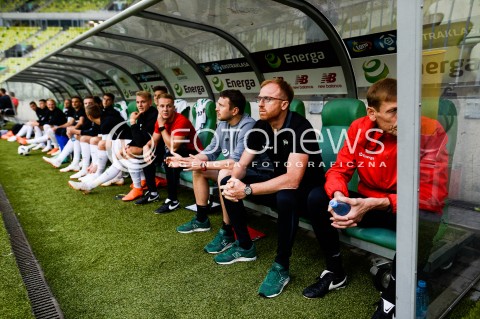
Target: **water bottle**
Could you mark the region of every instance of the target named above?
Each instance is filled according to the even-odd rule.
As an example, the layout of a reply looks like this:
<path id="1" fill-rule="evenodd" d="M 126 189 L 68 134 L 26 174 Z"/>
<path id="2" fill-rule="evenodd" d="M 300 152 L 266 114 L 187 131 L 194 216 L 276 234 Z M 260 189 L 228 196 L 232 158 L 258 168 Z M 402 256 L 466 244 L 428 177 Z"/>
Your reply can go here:
<path id="1" fill-rule="evenodd" d="M 427 285 L 425 281 L 419 279 L 418 284 L 416 290 L 416 319 L 426 319 L 427 317 L 427 312 L 429 303 L 429 299 L 427 289 Z"/>
<path id="2" fill-rule="evenodd" d="M 338 201 L 334 199 L 332 199 L 329 204 L 333 209 L 336 214 L 341 215 L 343 216 L 348 214 L 351 208 L 352 207 L 348 204 L 344 202 Z"/>

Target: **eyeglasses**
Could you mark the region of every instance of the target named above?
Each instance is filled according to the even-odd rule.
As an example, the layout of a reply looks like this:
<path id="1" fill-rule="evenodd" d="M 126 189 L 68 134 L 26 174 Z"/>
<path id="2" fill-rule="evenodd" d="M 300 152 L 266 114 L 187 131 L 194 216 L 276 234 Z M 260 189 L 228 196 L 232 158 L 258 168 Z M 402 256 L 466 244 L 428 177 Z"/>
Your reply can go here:
<path id="1" fill-rule="evenodd" d="M 266 97 L 259 96 L 256 98 L 256 102 L 259 103 L 263 100 L 266 103 L 270 103 L 274 100 L 285 101 L 287 100 L 279 98 L 264 96 Z"/>

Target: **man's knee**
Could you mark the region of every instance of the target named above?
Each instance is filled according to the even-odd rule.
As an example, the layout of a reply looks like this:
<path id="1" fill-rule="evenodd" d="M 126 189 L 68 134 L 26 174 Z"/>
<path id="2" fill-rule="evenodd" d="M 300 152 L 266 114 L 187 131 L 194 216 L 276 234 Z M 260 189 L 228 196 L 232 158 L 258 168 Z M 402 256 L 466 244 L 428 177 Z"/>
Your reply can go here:
<path id="1" fill-rule="evenodd" d="M 217 182 L 220 186 L 221 181 L 224 177 L 231 176 L 232 170 L 230 169 L 223 169 L 219 171 L 218 172 L 217 178 Z"/>
<path id="2" fill-rule="evenodd" d="M 92 145 L 98 145 L 98 144 L 101 140 L 101 138 L 97 136 L 93 137 L 91 137 L 89 143 Z"/>
<path id="3" fill-rule="evenodd" d="M 320 187 L 316 187 L 310 191 L 308 196 L 307 201 L 310 205 L 319 206 L 317 207 L 323 206 L 327 207 L 329 200 L 329 199 L 323 187 L 318 186 Z"/>
<path id="4" fill-rule="evenodd" d="M 296 190 L 294 189 L 285 189 L 277 192 L 276 197 L 277 207 L 287 207 L 291 205 L 295 205 L 296 199 Z"/>
<path id="5" fill-rule="evenodd" d="M 194 180 L 199 179 L 206 179 L 205 173 L 202 171 L 192 171 L 192 177 Z"/>
<path id="6" fill-rule="evenodd" d="M 220 184 L 221 186 L 226 185 L 228 181 L 231 177 L 232 176 L 226 176 L 222 178 L 220 182 Z"/>
<path id="7" fill-rule="evenodd" d="M 106 150 L 106 141 L 104 140 L 100 140 L 98 144 L 99 151 L 100 150 Z"/>

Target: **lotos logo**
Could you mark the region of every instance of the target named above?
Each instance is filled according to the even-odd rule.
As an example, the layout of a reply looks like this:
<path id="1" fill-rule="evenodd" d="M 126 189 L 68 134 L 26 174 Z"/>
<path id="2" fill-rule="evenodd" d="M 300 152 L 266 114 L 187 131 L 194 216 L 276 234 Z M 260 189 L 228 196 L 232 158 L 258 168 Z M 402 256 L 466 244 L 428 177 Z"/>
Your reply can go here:
<path id="1" fill-rule="evenodd" d="M 388 35 L 383 34 L 385 35 L 381 35 L 378 40 L 378 45 L 383 49 L 385 49 L 389 51 L 395 51 L 396 49 L 396 36 L 392 34 L 386 34 Z"/>
<path id="2" fill-rule="evenodd" d="M 213 63 L 212 65 L 212 69 L 216 72 L 219 73 L 221 73 L 223 69 L 221 65 L 217 63 Z"/>
<path id="3" fill-rule="evenodd" d="M 369 83 L 374 83 L 381 79 L 383 79 L 387 77 L 389 73 L 389 69 L 387 65 L 385 63 L 378 59 L 372 59 L 374 60 L 367 61 L 363 63 L 362 68 L 364 72 L 365 78 Z"/>
<path id="4" fill-rule="evenodd" d="M 296 77 L 295 84 L 299 85 L 297 84 L 303 85 L 308 83 L 308 75 L 297 75 Z"/>
<path id="5" fill-rule="evenodd" d="M 269 53 L 265 55 L 265 60 L 266 58 L 267 62 L 271 68 L 275 68 L 275 69 L 280 67 L 281 63 L 281 59 L 274 54 L 273 53 Z"/>
<path id="6" fill-rule="evenodd" d="M 218 77 L 214 76 L 216 77 L 212 78 L 212 82 L 215 89 L 219 92 L 223 91 L 224 87 L 224 84 Z"/>
<path id="7" fill-rule="evenodd" d="M 352 50 L 357 53 L 360 53 L 371 49 L 372 47 L 372 43 L 369 41 L 359 41 L 361 42 L 354 41 L 352 44 Z"/>
<path id="8" fill-rule="evenodd" d="M 178 84 L 175 84 L 174 87 L 174 89 L 176 93 L 178 96 L 182 96 L 183 95 L 183 91 L 182 87 Z"/>
<path id="9" fill-rule="evenodd" d="M 323 73 L 321 81 L 321 83 L 332 83 L 336 82 L 336 73 Z"/>

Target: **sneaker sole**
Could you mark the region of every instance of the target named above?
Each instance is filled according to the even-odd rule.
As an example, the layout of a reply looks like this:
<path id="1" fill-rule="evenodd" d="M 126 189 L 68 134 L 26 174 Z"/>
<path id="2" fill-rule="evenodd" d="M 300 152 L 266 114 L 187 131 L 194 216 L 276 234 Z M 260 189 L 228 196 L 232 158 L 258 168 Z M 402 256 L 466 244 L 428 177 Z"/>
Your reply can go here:
<path id="1" fill-rule="evenodd" d="M 233 245 L 233 243 L 228 244 L 230 245 L 225 246 L 222 250 L 218 251 L 209 251 L 205 249 L 203 250 L 206 252 L 210 254 L 217 254 L 221 253 L 225 251 Z"/>
<path id="2" fill-rule="evenodd" d="M 142 203 L 138 203 L 136 202 L 133 204 L 141 206 L 142 205 L 147 205 L 151 203 L 157 202 L 161 199 L 159 198 L 151 201 L 150 201 Z"/>
<path id="3" fill-rule="evenodd" d="M 269 295 L 268 296 L 262 293 L 259 293 L 260 296 L 266 298 L 273 298 L 279 295 L 283 292 L 283 290 L 288 283 L 289 283 L 290 279 L 289 277 L 288 280 L 286 280 L 280 290 L 277 294 Z"/>
<path id="4" fill-rule="evenodd" d="M 312 297 L 308 297 L 302 294 L 302 295 L 305 299 L 312 300 L 320 298 L 323 298 L 326 294 L 322 296 Z M 329 292 L 342 289 L 346 287 L 346 285 L 344 285 L 344 286 L 332 289 L 333 290 L 329 290 Z M 328 295 L 328 292 L 327 293 Z"/>
<path id="5" fill-rule="evenodd" d="M 154 211 L 155 214 L 160 215 L 172 212 L 180 208 L 180 205 L 179 205 L 173 209 L 161 212 Z"/>
<path id="6" fill-rule="evenodd" d="M 329 289 L 325 294 L 320 296 L 320 295 L 315 297 L 311 297 L 305 296 L 302 292 L 303 297 L 310 300 L 321 298 L 323 298 L 328 292 L 342 289 L 346 287 L 347 285 L 347 277 L 344 277 L 346 278 L 342 281 L 341 286 L 333 288 L 334 289 Z"/>
<path id="7" fill-rule="evenodd" d="M 225 262 L 219 262 L 215 260 L 216 263 L 220 265 L 227 265 L 232 264 L 238 262 L 245 262 L 254 261 L 258 258 L 256 256 L 254 257 L 249 258 L 247 257 L 242 257 L 235 259 L 231 261 Z"/>
<path id="8" fill-rule="evenodd" d="M 47 160 L 42 158 L 43 160 L 54 168 L 58 168 L 62 165 L 56 166 L 54 164 Z"/>
<path id="9" fill-rule="evenodd" d="M 82 192 L 84 195 L 87 195 L 92 191 L 90 190 L 77 189 L 72 186 L 68 183 L 69 187 L 74 190 Z"/>
<path id="10" fill-rule="evenodd" d="M 186 231 L 182 231 L 177 229 L 177 232 L 180 233 L 185 234 L 197 232 L 203 232 L 210 231 L 211 228 L 210 227 L 208 228 L 195 228 L 191 230 Z"/>
<path id="11" fill-rule="evenodd" d="M 141 196 L 136 197 L 127 199 L 122 198 L 121 200 L 125 202 L 130 202 L 141 198 Z"/>
<path id="12" fill-rule="evenodd" d="M 113 183 L 106 182 L 108 183 L 104 183 L 99 186 L 105 187 L 112 186 L 119 186 L 124 185 L 124 182 L 111 182 Z"/>

